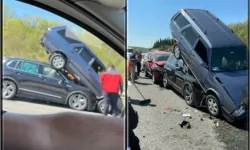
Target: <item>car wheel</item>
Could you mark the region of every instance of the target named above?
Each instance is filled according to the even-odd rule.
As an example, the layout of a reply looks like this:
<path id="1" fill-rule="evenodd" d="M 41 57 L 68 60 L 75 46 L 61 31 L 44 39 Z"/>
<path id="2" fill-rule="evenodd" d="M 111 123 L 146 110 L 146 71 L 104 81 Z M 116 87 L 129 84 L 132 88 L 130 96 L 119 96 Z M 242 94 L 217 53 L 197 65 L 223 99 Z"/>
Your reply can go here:
<path id="1" fill-rule="evenodd" d="M 59 70 L 64 68 L 66 63 L 66 60 L 64 56 L 60 54 L 55 54 L 51 56 L 50 61 L 51 65 L 54 69 Z"/>
<path id="2" fill-rule="evenodd" d="M 72 94 L 69 99 L 68 103 L 70 107 L 71 108 L 75 110 L 82 111 L 87 109 L 88 105 L 88 100 L 89 100 L 87 96 L 88 95 L 77 93 L 76 94 Z"/>
<path id="3" fill-rule="evenodd" d="M 174 50 L 174 55 L 176 59 L 180 59 L 181 55 L 180 47 L 177 45 L 175 45 Z"/>
<path id="4" fill-rule="evenodd" d="M 4 80 L 2 86 L 2 95 L 3 99 L 10 99 L 16 96 L 17 88 L 16 84 L 13 82 L 8 80 Z"/>
<path id="5" fill-rule="evenodd" d="M 189 85 L 185 85 L 183 91 L 183 95 L 185 100 L 187 104 L 187 105 L 192 106 L 194 105 L 194 93 L 192 87 Z"/>
<path id="6" fill-rule="evenodd" d="M 104 100 L 100 100 L 98 103 L 97 107 L 98 111 L 99 112 L 103 114 L 104 114 Z M 109 106 L 109 112 L 111 112 L 111 106 Z"/>
<path id="7" fill-rule="evenodd" d="M 206 98 L 207 109 L 211 115 L 215 116 L 215 117 L 219 116 L 220 112 L 220 106 L 218 100 L 215 96 L 211 95 L 208 95 Z"/>
<path id="8" fill-rule="evenodd" d="M 145 69 L 145 76 L 146 78 L 150 76 L 149 75 L 146 68 Z"/>
<path id="9" fill-rule="evenodd" d="M 163 77 L 163 81 L 162 79 L 163 83 L 163 87 L 165 88 L 168 88 L 169 87 L 168 80 L 168 76 L 166 72 L 164 72 Z"/>
<path id="10" fill-rule="evenodd" d="M 152 80 L 155 85 L 157 82 L 157 80 L 154 74 L 154 72 L 152 72 Z"/>

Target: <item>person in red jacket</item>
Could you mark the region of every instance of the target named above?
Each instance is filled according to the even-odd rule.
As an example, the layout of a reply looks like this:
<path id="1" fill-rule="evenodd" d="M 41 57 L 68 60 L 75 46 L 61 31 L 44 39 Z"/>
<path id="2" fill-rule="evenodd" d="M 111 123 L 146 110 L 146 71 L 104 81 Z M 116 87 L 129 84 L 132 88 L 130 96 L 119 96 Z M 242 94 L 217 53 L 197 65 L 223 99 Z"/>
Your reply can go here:
<path id="1" fill-rule="evenodd" d="M 109 105 L 111 105 L 111 112 L 115 117 L 120 114 L 120 111 L 117 106 L 117 102 L 119 97 L 119 90 L 121 95 L 123 92 L 123 82 L 122 75 L 119 73 L 115 71 L 114 65 L 109 65 L 108 68 L 107 72 L 103 73 L 100 78 L 101 84 L 102 84 L 102 88 L 104 92 L 104 115 L 107 116 L 109 112 Z"/>

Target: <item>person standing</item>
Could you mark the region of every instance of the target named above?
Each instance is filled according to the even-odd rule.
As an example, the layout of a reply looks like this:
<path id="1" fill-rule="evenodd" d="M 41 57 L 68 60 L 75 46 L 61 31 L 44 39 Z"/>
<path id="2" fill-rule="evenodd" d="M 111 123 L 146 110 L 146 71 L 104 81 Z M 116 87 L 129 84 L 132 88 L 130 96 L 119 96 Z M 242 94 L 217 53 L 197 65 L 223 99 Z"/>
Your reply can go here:
<path id="1" fill-rule="evenodd" d="M 136 58 L 137 72 L 137 76 L 139 77 L 140 76 L 141 68 L 141 61 L 142 57 L 141 52 L 139 52 L 136 54 Z"/>
<path id="2" fill-rule="evenodd" d="M 123 92 L 123 82 L 122 75 L 119 73 L 115 71 L 114 65 L 109 65 L 108 68 L 107 72 L 103 73 L 100 78 L 101 84 L 102 84 L 102 88 L 104 92 L 104 115 L 107 116 L 109 112 L 109 105 L 111 105 L 111 112 L 113 115 L 115 117 L 120 114 L 120 110 L 118 108 L 117 103 L 119 96 L 119 90 L 120 92 L 120 96 Z"/>

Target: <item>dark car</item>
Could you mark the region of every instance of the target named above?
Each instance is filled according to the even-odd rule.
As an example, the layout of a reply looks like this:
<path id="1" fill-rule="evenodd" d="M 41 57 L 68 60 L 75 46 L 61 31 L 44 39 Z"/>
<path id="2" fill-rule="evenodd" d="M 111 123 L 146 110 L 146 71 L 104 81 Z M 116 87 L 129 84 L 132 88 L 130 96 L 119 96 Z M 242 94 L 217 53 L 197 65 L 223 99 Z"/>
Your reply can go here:
<path id="1" fill-rule="evenodd" d="M 166 61 L 168 58 L 170 53 L 169 52 L 159 51 L 156 51 L 148 53 L 147 58 L 145 61 L 145 77 L 147 77 L 151 76 L 153 81 L 153 83 L 157 83 L 162 80 L 161 72 L 164 65 L 165 65 Z"/>
<path id="2" fill-rule="evenodd" d="M 57 71 L 47 64 L 35 61 L 17 58 L 5 57 L 3 60 L 3 80 L 2 95 L 3 99 L 11 99 L 16 96 L 24 97 L 28 97 L 32 99 L 36 99 L 69 105 L 72 109 L 79 110 L 86 110 L 91 111 L 95 110 L 97 105 L 97 101 L 94 94 L 87 88 L 77 84 L 73 81 L 69 80 L 61 71 Z"/>
<path id="3" fill-rule="evenodd" d="M 173 54 L 170 54 L 170 55 L 165 65 L 164 66 L 162 73 L 163 79 L 163 86 L 164 88 L 168 88 L 169 86 L 173 87 L 176 91 L 183 95 L 184 98 L 187 104 L 190 106 L 202 107 L 203 105 L 200 104 L 202 97 L 203 99 L 203 94 L 202 90 L 199 85 L 197 81 L 193 76 L 186 65 L 185 64 L 182 59 L 176 59 Z"/>
<path id="4" fill-rule="evenodd" d="M 213 116 L 217 116 L 222 112 L 223 116 L 230 122 L 238 119 L 245 118 L 247 111 L 248 97 L 245 93 L 248 85 L 248 49 L 242 40 L 237 36 L 218 18 L 213 15 L 208 11 L 195 9 L 183 9 L 172 17 L 170 25 L 171 31 L 176 43 L 174 50 L 174 54 L 177 59 L 182 58 L 196 79 L 206 96 L 205 101 L 208 110 Z"/>
<path id="5" fill-rule="evenodd" d="M 57 70 L 60 70 L 64 68 L 70 72 L 79 82 L 82 85 L 88 88 L 96 95 L 97 99 L 102 99 L 103 93 L 99 77 L 100 73 L 106 70 L 105 66 L 102 62 L 87 46 L 87 45 L 82 42 L 65 26 L 58 26 L 54 27 L 48 29 L 41 40 L 41 44 L 49 55 L 49 61 L 52 67 Z"/>

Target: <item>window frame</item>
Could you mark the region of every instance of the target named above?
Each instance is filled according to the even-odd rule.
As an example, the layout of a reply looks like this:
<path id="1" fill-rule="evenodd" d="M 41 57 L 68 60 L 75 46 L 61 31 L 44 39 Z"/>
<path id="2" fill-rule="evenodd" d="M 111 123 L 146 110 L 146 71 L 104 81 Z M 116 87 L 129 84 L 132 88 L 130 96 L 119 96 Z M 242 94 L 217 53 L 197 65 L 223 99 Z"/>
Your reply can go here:
<path id="1" fill-rule="evenodd" d="M 6 66 L 11 69 L 15 69 L 17 66 L 19 62 L 20 61 L 15 59 L 10 61 L 9 61 Z M 16 65 L 15 63 L 14 67 L 10 67 L 10 64 L 14 62 L 15 61 L 16 61 Z"/>
<path id="2" fill-rule="evenodd" d="M 190 23 L 186 17 L 185 19 L 185 17 L 180 11 L 179 15 L 178 13 L 174 19 L 174 22 L 179 29 L 181 29 L 188 25 L 190 25 Z M 177 22 L 176 20 L 177 20 L 179 16 L 181 16 L 189 23 L 181 27 Z"/>
<path id="3" fill-rule="evenodd" d="M 200 56 L 196 51 L 195 48 L 197 45 L 199 41 L 200 41 L 203 46 L 205 47 L 207 55 L 207 65 L 210 69 L 209 65 L 210 67 L 210 55 L 209 50 L 206 45 L 206 43 L 205 45 L 202 39 L 201 41 L 200 37 L 196 42 L 196 43 L 193 49 L 192 50 L 198 57 L 198 58 L 201 62 L 206 63 L 204 60 L 203 62 L 203 60 Z"/>
<path id="4" fill-rule="evenodd" d="M 186 27 L 181 30 L 181 35 L 185 40 L 186 42 L 192 50 L 195 48 L 199 40 L 199 34 L 197 34 L 197 33 L 191 25 L 187 25 L 189 26 L 184 26 Z M 195 31 L 193 33 L 195 34 L 197 38 L 196 39 L 193 44 L 192 46 L 191 44 L 187 38 L 183 35 L 183 32 L 188 29 L 191 28 L 192 31 Z"/>

